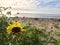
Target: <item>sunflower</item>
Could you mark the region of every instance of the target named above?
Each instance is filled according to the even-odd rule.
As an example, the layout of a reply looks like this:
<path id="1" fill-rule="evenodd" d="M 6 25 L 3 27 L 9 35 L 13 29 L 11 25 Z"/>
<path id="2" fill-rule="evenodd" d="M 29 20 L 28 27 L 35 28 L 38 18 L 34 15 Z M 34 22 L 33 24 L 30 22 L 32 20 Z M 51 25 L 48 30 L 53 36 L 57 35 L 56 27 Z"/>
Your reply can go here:
<path id="1" fill-rule="evenodd" d="M 8 28 L 7 26 L 7 31 L 8 33 L 19 34 L 21 32 L 25 31 L 23 28 L 23 27 L 20 22 L 14 21 L 13 24 L 9 24 Z"/>

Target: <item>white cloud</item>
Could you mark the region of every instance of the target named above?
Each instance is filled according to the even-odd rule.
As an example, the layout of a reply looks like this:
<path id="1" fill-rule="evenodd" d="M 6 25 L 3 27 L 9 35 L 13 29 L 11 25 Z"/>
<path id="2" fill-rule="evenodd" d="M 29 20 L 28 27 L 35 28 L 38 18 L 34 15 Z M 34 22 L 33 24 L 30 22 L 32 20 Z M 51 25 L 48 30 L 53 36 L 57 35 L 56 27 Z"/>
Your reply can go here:
<path id="1" fill-rule="evenodd" d="M 60 14 L 60 9 L 56 8 L 56 10 L 54 7 L 60 7 L 60 3 L 55 3 L 57 4 L 52 8 L 45 8 L 49 6 L 48 3 L 54 1 L 55 1 L 57 0 L 0 0 L 0 6 L 6 7 L 10 7 L 10 6 L 14 8 L 15 8 L 19 9 L 17 8 L 24 9 L 18 12 L 25 13 L 45 13 L 49 14 L 47 13 L 54 14 L 55 13 L 56 14 Z M 48 6 L 46 6 L 47 3 Z M 43 8 L 40 7 L 44 6 L 43 7 Z M 27 9 L 29 10 L 24 10 Z M 58 0 L 57 1 L 60 2 Z M 31 8 L 31 12 L 30 10 Z M 39 8 L 38 9 L 38 7 L 39 7 Z"/>
<path id="2" fill-rule="evenodd" d="M 19 8 L 36 8 L 33 4 L 29 4 L 31 3 L 26 1 L 28 0 L 0 0 L 0 6 L 11 7 L 9 6 L 16 8 L 16 7 Z"/>
<path id="3" fill-rule="evenodd" d="M 22 8 L 44 8 L 49 7 L 47 8 L 51 7 L 49 8 L 53 7 L 52 8 L 58 7 L 56 8 L 60 8 L 60 1 L 58 0 L 0 0 L 0 6 L 3 6 L 8 7 L 9 6 L 13 7 L 17 8 L 15 7 Z"/>

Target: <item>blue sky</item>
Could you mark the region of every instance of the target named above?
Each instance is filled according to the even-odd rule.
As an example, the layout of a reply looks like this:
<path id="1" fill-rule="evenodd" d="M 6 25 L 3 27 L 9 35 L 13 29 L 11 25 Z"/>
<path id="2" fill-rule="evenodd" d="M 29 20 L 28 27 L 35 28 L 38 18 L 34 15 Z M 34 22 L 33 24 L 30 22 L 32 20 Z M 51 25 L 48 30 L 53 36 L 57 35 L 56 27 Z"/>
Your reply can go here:
<path id="1" fill-rule="evenodd" d="M 39 8 L 60 8 L 60 0 L 30 0 L 31 3 L 35 5 Z"/>
<path id="2" fill-rule="evenodd" d="M 26 13 L 30 13 L 28 12 L 33 13 L 37 13 L 35 12 L 40 13 L 51 13 L 56 14 L 54 13 L 59 14 L 60 14 L 60 0 L 0 0 L 0 6 L 6 7 L 10 7 L 11 5 L 11 7 L 17 9 L 15 10 L 20 10 L 18 9 L 22 10 L 19 12 L 23 13 L 21 12 Z"/>
<path id="3" fill-rule="evenodd" d="M 24 6 L 24 5 L 28 6 L 28 5 L 32 7 L 33 5 L 33 7 L 36 6 L 38 8 L 60 8 L 60 0 L 0 0 L 0 4 L 3 4 L 7 6 L 8 5 L 18 5 L 22 6 L 20 5 Z"/>

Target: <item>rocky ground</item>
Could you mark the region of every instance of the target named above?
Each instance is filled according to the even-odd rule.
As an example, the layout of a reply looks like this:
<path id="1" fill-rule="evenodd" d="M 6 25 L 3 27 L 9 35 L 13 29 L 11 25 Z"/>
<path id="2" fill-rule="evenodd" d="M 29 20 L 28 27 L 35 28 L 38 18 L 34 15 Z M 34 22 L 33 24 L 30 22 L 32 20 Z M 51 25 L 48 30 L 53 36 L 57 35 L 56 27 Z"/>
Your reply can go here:
<path id="1" fill-rule="evenodd" d="M 52 29 L 52 31 L 57 33 L 58 34 L 53 37 L 56 38 L 59 40 L 60 38 L 60 19 L 53 19 L 49 18 L 51 19 L 45 18 L 28 18 L 22 17 L 24 18 L 20 17 L 13 17 L 15 18 L 11 18 L 11 19 L 20 21 L 23 25 L 27 25 L 30 24 L 28 25 L 36 26 L 38 28 L 42 29 L 46 29 L 47 31 L 51 31 Z M 50 44 L 48 45 L 52 45 L 54 44 Z"/>
<path id="2" fill-rule="evenodd" d="M 24 18 L 20 17 L 15 17 L 11 19 L 16 20 L 18 20 L 19 21 L 25 25 L 30 24 L 30 25 L 35 26 L 39 28 L 46 28 L 44 29 L 50 30 L 59 31 L 60 29 L 60 19 L 53 19 L 41 18 L 28 18 L 22 17 Z"/>

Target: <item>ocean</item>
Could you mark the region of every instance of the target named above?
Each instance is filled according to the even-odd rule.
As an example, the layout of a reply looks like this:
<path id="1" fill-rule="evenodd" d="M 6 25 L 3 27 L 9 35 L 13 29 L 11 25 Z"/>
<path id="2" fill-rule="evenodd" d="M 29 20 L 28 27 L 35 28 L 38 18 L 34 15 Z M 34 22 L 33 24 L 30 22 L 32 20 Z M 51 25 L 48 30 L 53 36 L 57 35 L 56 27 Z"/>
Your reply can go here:
<path id="1" fill-rule="evenodd" d="M 11 11 L 11 17 L 18 16 L 18 17 L 22 17 L 35 18 L 55 18 L 60 19 L 60 14 L 56 14 L 52 13 L 54 14 L 48 13 L 42 13 L 38 12 L 40 13 L 37 12 L 37 13 L 32 10 L 27 10 L 27 12 L 24 8 L 23 10 L 19 9 L 20 10 L 14 9 L 9 10 Z M 36 11 L 36 10 L 35 9 L 35 11 Z M 4 11 L 4 13 L 5 13 L 5 12 Z M 18 13 L 18 14 L 17 15 L 17 13 Z"/>

